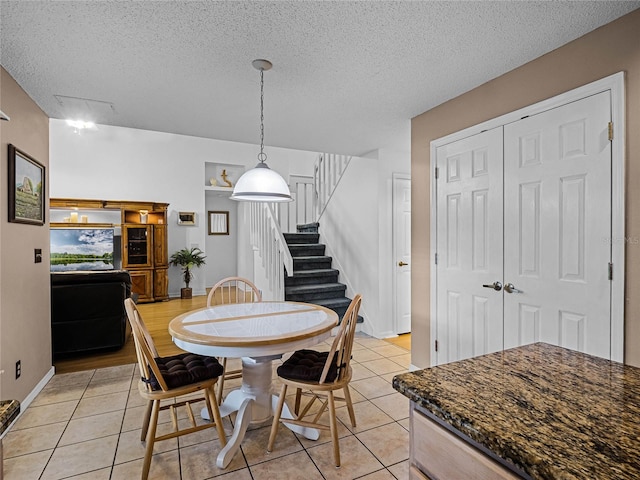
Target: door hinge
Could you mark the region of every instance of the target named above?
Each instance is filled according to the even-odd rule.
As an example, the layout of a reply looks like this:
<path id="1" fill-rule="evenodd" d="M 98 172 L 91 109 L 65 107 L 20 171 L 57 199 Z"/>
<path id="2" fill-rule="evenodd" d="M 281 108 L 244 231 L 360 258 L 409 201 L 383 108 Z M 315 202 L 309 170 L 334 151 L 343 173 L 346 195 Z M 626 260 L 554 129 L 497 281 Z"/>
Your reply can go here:
<path id="1" fill-rule="evenodd" d="M 438 263 L 438 255 L 436 252 L 434 255 L 434 259 L 436 266 Z"/>
<path id="2" fill-rule="evenodd" d="M 613 263 L 608 263 L 608 280 L 613 280 Z"/>
<path id="3" fill-rule="evenodd" d="M 608 125 L 608 138 L 610 142 L 611 140 L 612 142 L 614 133 L 613 130 L 613 122 L 609 122 Z"/>
<path id="4" fill-rule="evenodd" d="M 435 340 L 435 352 L 438 352 L 439 346 L 438 340 Z"/>
<path id="5" fill-rule="evenodd" d="M 436 167 L 435 170 L 435 174 L 434 172 L 435 178 L 436 179 L 440 178 L 439 177 L 439 167 Z"/>

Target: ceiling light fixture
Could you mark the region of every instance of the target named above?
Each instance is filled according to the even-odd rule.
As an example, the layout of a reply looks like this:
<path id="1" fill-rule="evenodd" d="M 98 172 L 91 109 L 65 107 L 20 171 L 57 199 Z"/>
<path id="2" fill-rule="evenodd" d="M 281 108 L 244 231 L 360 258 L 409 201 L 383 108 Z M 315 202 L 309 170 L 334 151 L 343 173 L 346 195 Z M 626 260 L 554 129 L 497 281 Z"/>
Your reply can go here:
<path id="1" fill-rule="evenodd" d="M 293 200 L 286 182 L 278 173 L 270 169 L 266 163 L 267 156 L 264 152 L 264 71 L 268 70 L 272 67 L 272 63 L 267 60 L 261 59 L 257 59 L 252 62 L 253 67 L 260 71 L 260 87 L 261 91 L 260 100 L 260 152 L 257 157 L 259 161 L 256 167 L 246 172 L 238 179 L 233 192 L 230 198 L 239 201 L 268 202 L 289 202 Z"/>
<path id="2" fill-rule="evenodd" d="M 68 119 L 66 120 L 66 124 L 74 128 L 74 133 L 78 133 L 83 130 L 88 129 L 92 129 L 92 130 L 97 128 L 94 122 L 88 121 Z"/>

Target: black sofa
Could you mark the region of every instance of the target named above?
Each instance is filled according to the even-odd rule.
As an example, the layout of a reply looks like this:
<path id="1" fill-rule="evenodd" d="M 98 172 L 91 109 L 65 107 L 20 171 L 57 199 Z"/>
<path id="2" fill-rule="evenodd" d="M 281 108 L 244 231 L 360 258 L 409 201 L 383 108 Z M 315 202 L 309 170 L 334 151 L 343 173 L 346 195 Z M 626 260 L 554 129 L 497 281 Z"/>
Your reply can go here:
<path id="1" fill-rule="evenodd" d="M 59 272 L 51 273 L 51 305 L 52 347 L 54 359 L 74 354 L 89 353 L 97 351 L 116 350 L 124 345 L 130 332 L 129 324 L 124 307 L 124 300 L 131 295 L 131 278 L 129 272 L 121 270 L 115 271 L 69 272 Z"/>

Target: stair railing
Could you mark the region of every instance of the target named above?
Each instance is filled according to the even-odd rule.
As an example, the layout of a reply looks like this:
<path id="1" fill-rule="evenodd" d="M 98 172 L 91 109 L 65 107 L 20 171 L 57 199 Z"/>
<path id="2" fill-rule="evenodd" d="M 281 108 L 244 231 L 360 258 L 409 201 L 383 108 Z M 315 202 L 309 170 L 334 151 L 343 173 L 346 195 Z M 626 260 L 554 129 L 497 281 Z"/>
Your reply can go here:
<path id="1" fill-rule="evenodd" d="M 282 231 L 286 233 L 295 233 L 297 225 L 311 223 L 316 221 L 315 200 L 315 189 L 313 176 L 295 175 L 290 175 L 289 180 L 289 186 L 292 197 L 295 201 L 276 204 L 276 210 Z"/>
<path id="2" fill-rule="evenodd" d="M 314 200 L 315 202 L 316 221 L 320 219 L 326 208 L 339 182 L 351 159 L 351 156 L 324 153 L 319 155 L 314 170 L 314 182 L 316 193 Z"/>
<path id="3" fill-rule="evenodd" d="M 284 300 L 284 280 L 285 268 L 288 276 L 293 276 L 293 260 L 280 226 L 277 210 L 272 203 L 265 203 L 249 202 L 250 218 L 250 243 L 256 248 L 262 261 L 262 265 L 265 271 L 265 276 L 269 282 L 269 287 L 275 300 Z"/>

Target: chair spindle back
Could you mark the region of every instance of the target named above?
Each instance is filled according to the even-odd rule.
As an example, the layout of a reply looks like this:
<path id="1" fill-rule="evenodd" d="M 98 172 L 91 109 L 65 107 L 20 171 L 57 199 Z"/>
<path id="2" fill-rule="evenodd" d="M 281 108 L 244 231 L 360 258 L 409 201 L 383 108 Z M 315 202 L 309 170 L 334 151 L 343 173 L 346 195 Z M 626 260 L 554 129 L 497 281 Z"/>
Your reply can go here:
<path id="1" fill-rule="evenodd" d="M 319 384 L 325 383 L 330 368 L 333 361 L 334 356 L 336 356 L 336 363 L 338 367 L 338 375 L 335 381 L 337 382 L 343 379 L 349 368 L 353 345 L 358 314 L 362 299 L 361 295 L 357 294 L 352 301 L 343 317 L 335 337 L 321 376 Z"/>
<path id="2" fill-rule="evenodd" d="M 212 287 L 208 295 L 207 302 L 207 306 L 226 304 L 261 302 L 262 298 L 260 291 L 252 282 L 247 279 L 240 277 L 229 277 L 221 280 Z"/>
<path id="3" fill-rule="evenodd" d="M 136 306 L 130 298 L 127 298 L 124 303 L 128 318 L 131 325 L 141 377 L 149 390 L 151 390 L 151 386 L 149 382 L 152 372 L 161 388 L 165 391 L 170 390 L 161 374 L 155 359 L 159 356 L 151 335 L 146 327 Z"/>

